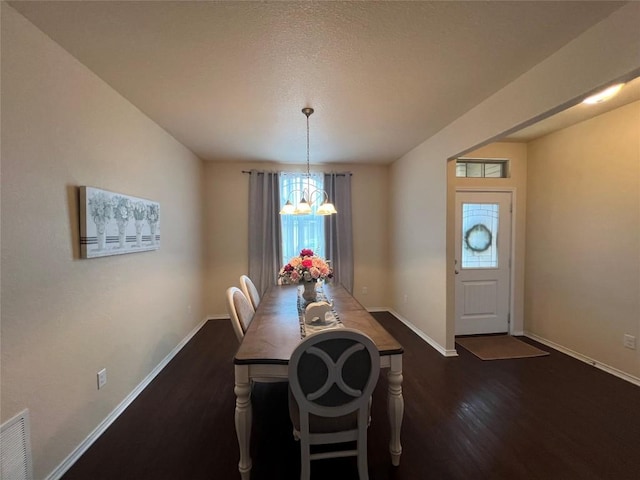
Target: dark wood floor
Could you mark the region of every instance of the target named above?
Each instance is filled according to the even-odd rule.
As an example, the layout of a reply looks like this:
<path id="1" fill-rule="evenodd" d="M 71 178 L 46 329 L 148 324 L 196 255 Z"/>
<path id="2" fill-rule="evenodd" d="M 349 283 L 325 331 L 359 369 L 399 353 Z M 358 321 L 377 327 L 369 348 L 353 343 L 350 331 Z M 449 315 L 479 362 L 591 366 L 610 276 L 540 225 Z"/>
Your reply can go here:
<path id="1" fill-rule="evenodd" d="M 640 388 L 551 349 L 529 341 L 552 354 L 546 357 L 512 360 L 482 361 L 458 347 L 459 358 L 444 358 L 388 313 L 375 313 L 376 318 L 403 344 L 405 413 L 402 431 L 403 454 L 399 468 L 390 466 L 386 401 L 386 379 L 383 372 L 373 399 L 369 444 L 369 464 L 371 480 L 458 479 L 462 480 L 567 479 L 640 479 Z M 64 476 L 64 480 L 133 479 L 137 480 L 226 479 L 240 478 L 237 470 L 238 452 L 234 423 L 233 363 L 237 343 L 229 321 L 211 320 L 201 330 Z M 256 385 L 253 392 L 254 422 L 252 441 L 253 479 L 284 480 L 299 478 L 299 450 L 291 435 L 286 403 L 286 384 Z M 353 458 L 313 462 L 312 477 L 316 479 L 358 478 Z"/>

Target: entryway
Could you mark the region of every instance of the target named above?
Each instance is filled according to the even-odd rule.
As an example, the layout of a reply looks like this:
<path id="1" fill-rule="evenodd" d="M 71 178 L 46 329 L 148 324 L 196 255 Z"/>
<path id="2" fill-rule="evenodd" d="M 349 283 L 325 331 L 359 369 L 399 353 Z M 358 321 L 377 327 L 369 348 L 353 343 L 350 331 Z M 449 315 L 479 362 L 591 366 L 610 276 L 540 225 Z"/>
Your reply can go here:
<path id="1" fill-rule="evenodd" d="M 500 191 L 474 191 L 456 190 L 455 241 L 455 335 L 463 335 L 500 333 L 510 333 L 510 328 L 512 203 L 512 192 Z"/>

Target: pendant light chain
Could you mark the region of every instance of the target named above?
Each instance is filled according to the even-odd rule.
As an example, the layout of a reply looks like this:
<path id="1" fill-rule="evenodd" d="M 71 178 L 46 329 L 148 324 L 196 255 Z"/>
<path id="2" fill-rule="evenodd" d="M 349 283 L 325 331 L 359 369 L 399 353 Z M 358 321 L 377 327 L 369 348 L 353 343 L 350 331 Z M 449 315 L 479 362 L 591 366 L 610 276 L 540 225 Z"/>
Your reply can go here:
<path id="1" fill-rule="evenodd" d="M 306 117 L 307 135 L 307 191 L 310 192 L 310 140 L 309 117 L 312 112 L 313 114 L 313 110 L 312 109 L 310 113 L 305 113 Z"/>
<path id="2" fill-rule="evenodd" d="M 321 203 L 317 209 L 315 214 L 320 215 L 330 215 L 338 213 L 331 202 L 325 190 L 321 189 L 317 189 L 312 192 L 310 185 L 310 137 L 309 116 L 314 113 L 314 109 L 309 107 L 302 108 L 302 113 L 306 116 L 307 136 L 307 188 L 301 191 L 302 198 L 298 205 L 294 207 L 289 198 L 280 212 L 281 215 L 304 215 L 312 213 L 311 207 L 317 200 L 312 199 L 313 195 L 321 196 Z M 292 191 L 289 196 L 290 198 L 294 192 Z"/>

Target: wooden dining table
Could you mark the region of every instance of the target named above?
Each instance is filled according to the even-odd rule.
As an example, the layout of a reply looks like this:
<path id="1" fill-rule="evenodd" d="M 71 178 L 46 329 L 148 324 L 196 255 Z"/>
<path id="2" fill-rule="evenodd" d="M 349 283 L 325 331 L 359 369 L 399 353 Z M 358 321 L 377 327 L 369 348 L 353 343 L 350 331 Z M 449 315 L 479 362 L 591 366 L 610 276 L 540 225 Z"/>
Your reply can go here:
<path id="1" fill-rule="evenodd" d="M 293 351 L 303 338 L 298 303 L 299 285 L 274 285 L 264 294 L 234 358 L 236 406 L 235 411 L 235 423 L 240 452 L 239 469 L 242 479 L 249 480 L 252 466 L 250 455 L 250 438 L 252 422 L 251 385 L 254 380 L 288 379 L 288 363 Z M 391 428 L 389 447 L 393 466 L 399 465 L 401 452 L 400 434 L 404 410 L 404 402 L 402 392 L 402 364 L 403 348 L 343 286 L 325 283 L 321 288 L 325 297 L 333 301 L 333 308 L 340 321 L 346 327 L 356 329 L 371 337 L 380 352 L 380 367 L 388 369 L 388 414 Z"/>

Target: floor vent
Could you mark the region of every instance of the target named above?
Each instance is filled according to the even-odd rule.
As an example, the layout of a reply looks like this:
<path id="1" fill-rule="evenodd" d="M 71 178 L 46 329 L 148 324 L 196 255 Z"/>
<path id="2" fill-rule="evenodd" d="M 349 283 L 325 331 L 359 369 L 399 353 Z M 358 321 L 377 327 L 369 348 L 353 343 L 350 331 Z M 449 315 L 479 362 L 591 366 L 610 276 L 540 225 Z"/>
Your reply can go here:
<path id="1" fill-rule="evenodd" d="M 3 424 L 0 428 L 0 461 L 1 471 L 0 478 L 8 480 L 32 480 L 32 463 L 30 441 L 30 434 L 28 409 L 25 410 Z"/>

